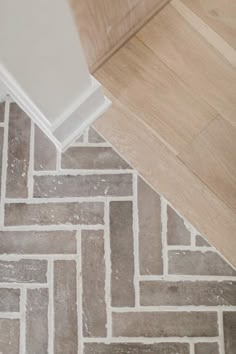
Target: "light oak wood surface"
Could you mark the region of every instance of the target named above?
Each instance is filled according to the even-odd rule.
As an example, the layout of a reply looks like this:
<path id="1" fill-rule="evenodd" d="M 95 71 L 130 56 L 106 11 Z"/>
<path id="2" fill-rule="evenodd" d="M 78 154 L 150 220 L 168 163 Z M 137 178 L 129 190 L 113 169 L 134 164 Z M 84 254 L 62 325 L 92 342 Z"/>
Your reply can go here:
<path id="1" fill-rule="evenodd" d="M 200 97 L 217 110 L 223 117 L 236 126 L 236 73 L 235 68 L 226 61 L 217 50 L 216 50 L 177 12 L 171 4 L 168 5 L 143 28 L 137 35 L 145 44 L 149 48 L 172 70 L 195 91 L 196 97 Z"/>
<path id="2" fill-rule="evenodd" d="M 108 57 L 118 48 L 164 5 L 170 0 L 68 0 L 71 5 L 76 22 L 79 30 L 82 43 L 90 69 L 92 72 Z"/>
<path id="3" fill-rule="evenodd" d="M 223 38 L 234 48 L 236 49 L 236 0 L 181 0 L 184 4 L 200 17 L 206 23 L 210 26 Z"/>
<path id="4" fill-rule="evenodd" d="M 130 41 L 113 56 L 97 73 L 97 77 L 102 83 L 107 88 L 124 104 L 135 113 L 137 113 L 158 135 L 160 139 L 164 143 L 176 154 L 188 144 L 204 127 L 210 120 L 214 119 L 217 114 L 215 110 L 202 100 L 198 99 L 192 89 L 187 85 L 144 44 L 134 36 Z"/>
<path id="5" fill-rule="evenodd" d="M 191 23 L 192 17 L 186 16 L 175 8 L 176 2 L 165 7 L 96 72 L 96 76 L 106 88 L 106 93 L 113 102 L 112 108 L 96 122 L 96 129 L 109 140 L 120 153 L 143 175 L 145 179 L 194 225 L 217 248 L 236 266 L 236 126 L 236 69 L 217 48 L 218 42 L 211 43 L 212 37 L 198 30 L 196 23 Z"/>
<path id="6" fill-rule="evenodd" d="M 179 157 L 189 169 L 193 171 L 204 183 L 230 207 L 236 212 L 236 129 L 219 116 L 212 122 L 193 141 L 179 156 Z"/>
<path id="7" fill-rule="evenodd" d="M 206 39 L 208 43 L 212 46 L 236 68 L 236 50 L 207 23 L 193 11 L 186 5 L 180 0 L 172 0 L 171 4 L 188 23 L 200 34 Z"/>

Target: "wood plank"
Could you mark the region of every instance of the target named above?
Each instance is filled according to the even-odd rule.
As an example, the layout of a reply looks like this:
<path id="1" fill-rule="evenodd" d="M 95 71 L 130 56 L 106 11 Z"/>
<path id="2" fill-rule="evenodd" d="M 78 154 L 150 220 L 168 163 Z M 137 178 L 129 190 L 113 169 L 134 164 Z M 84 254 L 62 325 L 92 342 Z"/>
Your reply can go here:
<path id="1" fill-rule="evenodd" d="M 223 38 L 236 50 L 236 2 L 233 0 L 180 0 L 210 26 Z"/>
<path id="2" fill-rule="evenodd" d="M 205 100 L 221 114 L 225 118 L 231 122 L 236 127 L 236 71 L 220 53 L 216 50 L 199 34 L 194 29 L 171 5 L 168 5 L 141 30 L 137 34 L 138 38 L 142 40 L 158 57 L 195 91 L 196 95 L 201 97 Z"/>
<path id="3" fill-rule="evenodd" d="M 230 44 L 205 22 L 180 0 L 172 0 L 171 4 L 188 23 L 199 33 L 223 56 L 236 68 L 236 51 Z"/>
<path id="4" fill-rule="evenodd" d="M 203 101 L 198 99 L 193 91 L 154 54 L 139 40 L 134 37 L 97 71 L 96 76 L 103 85 L 117 98 L 130 109 L 141 117 L 145 123 L 153 129 L 161 141 L 165 143 L 172 152 L 177 153 L 183 149 L 204 127 L 209 121 L 215 118 L 218 113 Z"/>
<path id="5" fill-rule="evenodd" d="M 123 105 L 112 95 L 107 92 L 106 93 L 114 103 L 109 111 L 96 121 L 95 126 L 99 133 L 109 140 L 113 145 L 122 155 L 126 157 L 130 164 L 140 172 L 142 176 L 199 230 L 229 261 L 236 266 L 236 240 L 235 236 L 236 232 L 236 220 L 235 213 L 222 202 L 213 192 L 209 190 L 201 180 L 197 177 L 175 156 L 167 149 L 144 123 L 140 118 Z"/>
<path id="6" fill-rule="evenodd" d="M 106 59 L 140 28 L 161 8 L 170 0 L 117 0 L 113 1 L 109 0 L 68 0 L 71 5 L 80 34 L 81 39 L 90 69 L 93 71 Z"/>
<path id="7" fill-rule="evenodd" d="M 202 132 L 198 136 L 178 157 L 217 195 L 230 207 L 236 212 L 236 129 L 219 116 L 217 119 L 210 123 L 208 127 Z"/>

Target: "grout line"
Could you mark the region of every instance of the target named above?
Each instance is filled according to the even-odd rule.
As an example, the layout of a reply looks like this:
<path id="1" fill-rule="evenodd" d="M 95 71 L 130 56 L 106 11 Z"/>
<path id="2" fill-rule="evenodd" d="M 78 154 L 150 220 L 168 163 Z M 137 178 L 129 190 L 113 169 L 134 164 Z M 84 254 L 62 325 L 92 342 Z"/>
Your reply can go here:
<path id="1" fill-rule="evenodd" d="M 162 249 L 163 267 L 163 273 L 164 277 L 168 275 L 168 258 L 167 239 L 167 203 L 165 199 L 161 196 L 161 222 L 162 228 L 161 232 L 162 240 Z"/>
<path id="2" fill-rule="evenodd" d="M 194 344 L 195 343 L 191 342 L 189 344 L 189 354 L 195 354 L 195 351 Z"/>
<path id="3" fill-rule="evenodd" d="M 70 146 L 73 147 L 97 147 L 95 148 L 106 147 L 111 148 L 111 145 L 110 144 L 105 142 L 106 143 L 93 143 L 85 142 L 87 143 L 79 142 L 75 143 L 77 142 L 74 143 Z"/>
<path id="4" fill-rule="evenodd" d="M 83 134 L 82 133 L 83 137 L 83 141 L 84 143 L 88 143 L 88 138 L 89 128 L 90 127 L 86 128 Z"/>
<path id="5" fill-rule="evenodd" d="M 0 254 L 0 260 L 11 261 L 18 261 L 22 259 L 28 259 L 35 260 L 33 259 L 40 260 L 74 260 L 78 257 L 77 256 L 76 254 L 11 254 L 7 253 L 9 254 Z M 1 288 L 1 284 L 0 282 L 0 286 Z"/>
<path id="6" fill-rule="evenodd" d="M 18 312 L 0 312 L 0 318 L 7 319 L 19 319 L 21 318 L 21 314 Z"/>
<path id="7" fill-rule="evenodd" d="M 77 257 L 76 261 L 77 277 L 77 312 L 78 332 L 78 353 L 83 353 L 83 317 L 82 300 L 83 296 L 82 279 L 82 246 L 81 241 L 82 243 L 81 236 L 81 231 L 78 231 L 76 235 L 77 243 Z"/>
<path id="8" fill-rule="evenodd" d="M 18 204 L 22 203 L 27 204 L 34 204 L 55 203 L 76 203 L 74 202 L 83 203 L 101 202 L 105 203 L 104 202 L 109 199 L 111 201 L 133 201 L 133 196 L 123 196 L 119 197 L 113 196 L 93 196 L 89 197 L 59 197 L 49 198 L 51 197 L 45 198 L 31 198 L 33 199 L 27 198 L 7 198 L 5 199 L 5 203 L 10 204 Z"/>
<path id="9" fill-rule="evenodd" d="M 105 298 L 106 308 L 107 324 L 106 329 L 107 327 L 107 338 L 111 338 L 112 336 L 112 326 L 111 305 L 111 259 L 110 238 L 110 218 L 109 201 L 105 201 L 105 213 L 104 217 L 105 225 L 104 239 L 105 255 L 105 265 L 106 269 L 105 278 Z"/>
<path id="10" fill-rule="evenodd" d="M 150 338 L 146 337 L 114 337 L 110 339 L 106 338 L 88 338 L 88 337 L 84 339 L 85 344 L 86 343 L 103 343 L 107 344 L 114 343 L 141 343 L 145 344 L 166 343 L 190 343 L 188 342 L 197 343 L 201 342 L 203 343 L 214 342 L 218 341 L 218 337 L 194 337 L 190 338 L 184 337 L 154 337 Z"/>
<path id="11" fill-rule="evenodd" d="M 30 154 L 29 158 L 28 177 L 28 198 L 32 198 L 33 196 L 33 187 L 34 183 L 33 179 L 34 163 L 34 143 L 35 127 L 33 122 L 31 119 L 31 123 L 30 140 Z"/>
<path id="12" fill-rule="evenodd" d="M 2 158 L 2 167 L 1 192 L 0 213 L 0 226 L 4 226 L 4 208 L 6 192 L 6 180 L 7 176 L 8 156 L 8 137 L 9 119 L 10 103 L 8 99 L 7 99 L 5 103 L 4 124 L 5 124 L 4 135 L 3 143 Z"/>
<path id="13" fill-rule="evenodd" d="M 191 227 L 190 236 L 190 244 L 193 249 L 196 250 L 196 234 L 197 234 L 195 229 Z"/>
<path id="14" fill-rule="evenodd" d="M 223 319 L 223 315 L 222 311 L 219 310 L 218 313 L 218 321 L 219 337 L 219 346 L 220 354 L 225 354 L 224 337 Z"/>
<path id="15" fill-rule="evenodd" d="M 40 175 L 40 173 L 48 172 L 49 173 L 54 173 L 56 175 L 59 171 L 61 168 L 61 151 L 58 149 L 56 149 L 56 171 L 34 171 L 35 176 L 36 175 Z"/>
<path id="16" fill-rule="evenodd" d="M 165 276 L 145 275 L 140 275 L 140 281 L 158 281 L 162 280 L 169 281 L 187 281 L 185 280 L 194 281 L 236 281 L 236 276 L 227 276 L 221 275 L 223 276 L 211 275 L 191 275 L 173 274 L 169 274 Z"/>
<path id="17" fill-rule="evenodd" d="M 5 123 L 4 122 L 0 122 L 0 127 L 3 128 L 5 127 Z"/>
<path id="18" fill-rule="evenodd" d="M 33 289 L 48 288 L 48 284 L 46 283 L 26 283 L 8 282 L 4 282 L 0 283 L 0 288 L 18 289 Z"/>
<path id="19" fill-rule="evenodd" d="M 63 169 L 59 167 L 55 170 L 34 171 L 34 175 L 39 176 L 65 176 L 70 175 L 74 176 L 81 175 L 106 175 L 117 174 L 115 175 L 122 174 L 134 174 L 135 172 L 134 170 L 130 169 Z"/>
<path id="20" fill-rule="evenodd" d="M 54 264 L 52 260 L 51 260 L 49 261 L 48 262 L 48 271 L 47 275 L 48 281 L 49 287 L 48 285 L 49 296 L 48 315 L 48 354 L 53 354 L 54 352 L 54 279 L 53 275 L 54 269 Z"/>
<path id="21" fill-rule="evenodd" d="M 137 201 L 138 195 L 138 191 L 137 174 L 133 174 L 133 242 L 134 262 L 134 279 L 135 299 L 135 306 L 139 306 L 140 305 L 140 301 L 139 280 L 139 239 L 138 241 L 139 233 L 139 228 L 138 207 L 138 199 Z"/>
<path id="22" fill-rule="evenodd" d="M 1 228 L 1 231 L 48 231 L 69 230 L 69 231 L 76 230 L 102 230 L 104 229 L 104 225 L 100 224 L 91 225 L 81 224 L 78 225 L 74 224 L 64 224 L 44 225 L 40 225 L 37 224 L 33 225 L 23 225 L 5 226 Z"/>
<path id="23" fill-rule="evenodd" d="M 133 307 L 113 307 L 111 308 L 112 312 L 117 313 L 146 312 L 144 313 L 153 312 L 215 312 L 220 310 L 227 311 L 236 311 L 236 306 L 227 306 L 223 305 L 213 306 L 197 305 L 179 306 L 166 306 L 162 305 L 164 306 L 139 306 L 135 308 Z"/>
<path id="24" fill-rule="evenodd" d="M 26 288 L 22 288 L 21 290 L 20 305 L 20 313 L 21 317 L 20 324 L 20 354 L 25 354 L 26 348 L 26 300 L 27 302 L 26 295 L 27 297 L 26 290 L 27 292 Z"/>

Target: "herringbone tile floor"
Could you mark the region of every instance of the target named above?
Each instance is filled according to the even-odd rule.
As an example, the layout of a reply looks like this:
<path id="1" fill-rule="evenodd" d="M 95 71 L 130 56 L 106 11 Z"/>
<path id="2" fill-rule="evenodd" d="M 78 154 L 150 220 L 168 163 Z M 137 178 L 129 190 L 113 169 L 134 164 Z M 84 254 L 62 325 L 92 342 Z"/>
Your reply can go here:
<path id="1" fill-rule="evenodd" d="M 64 154 L 58 153 L 49 141 L 15 104 L 8 101 L 0 105 L 1 190 L 0 218 L 0 354 L 7 354 L 155 354 L 236 354 L 236 272 L 202 236 L 168 204 L 166 200 L 153 191 L 129 164 L 122 158 L 91 128 Z"/>

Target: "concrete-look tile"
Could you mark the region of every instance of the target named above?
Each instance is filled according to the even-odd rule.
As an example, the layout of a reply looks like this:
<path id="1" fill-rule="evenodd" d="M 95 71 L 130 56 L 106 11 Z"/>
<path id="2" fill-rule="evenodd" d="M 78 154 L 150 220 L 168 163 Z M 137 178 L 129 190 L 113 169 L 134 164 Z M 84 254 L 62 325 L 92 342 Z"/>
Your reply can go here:
<path id="1" fill-rule="evenodd" d="M 26 353 L 31 353 L 38 354 L 47 353 L 48 345 L 48 289 L 42 288 L 40 289 L 27 289 L 26 315 Z"/>
<path id="2" fill-rule="evenodd" d="M 219 348 L 218 343 L 196 343 L 194 347 L 195 351 L 195 354 L 219 354 Z"/>
<path id="3" fill-rule="evenodd" d="M 104 224 L 104 204 L 101 202 L 83 202 L 79 203 L 75 202 L 71 203 L 65 203 L 45 203 L 33 204 L 19 203 L 5 204 L 5 225 L 40 225 L 63 224 L 70 224 L 74 225 L 83 224 Z"/>
<path id="4" fill-rule="evenodd" d="M 88 139 L 89 143 L 104 143 L 105 141 L 97 132 L 92 126 L 91 126 L 88 131 Z"/>
<path id="5" fill-rule="evenodd" d="M 148 306 L 159 306 L 163 305 L 170 306 L 183 306 L 194 305 L 198 306 L 202 305 L 209 306 L 216 306 L 220 305 L 231 306 L 236 306 L 236 282 L 228 281 L 194 281 L 144 281 L 140 283 L 140 297 L 141 305 Z"/>
<path id="6" fill-rule="evenodd" d="M 35 125 L 35 137 L 34 158 L 34 168 L 36 171 L 41 170 L 56 170 L 57 151 L 55 146 L 45 134 Z"/>
<path id="7" fill-rule="evenodd" d="M 231 276 L 236 276 L 236 271 L 220 257 L 217 253 L 210 251 L 205 252 L 197 251 L 169 251 L 169 273 L 172 274 L 195 275 L 208 275 Z"/>
<path id="8" fill-rule="evenodd" d="M 4 122 L 5 107 L 5 102 L 1 102 L 0 105 L 0 122 Z"/>
<path id="9" fill-rule="evenodd" d="M 65 231 L 59 230 L 57 231 L 0 231 L 0 254 L 75 254 L 77 250 L 76 240 L 76 236 L 75 231 Z"/>
<path id="10" fill-rule="evenodd" d="M 4 288 L 0 288 L 0 312 L 17 312 L 19 311 L 20 295 L 20 290 L 18 289 Z"/>
<path id="11" fill-rule="evenodd" d="M 139 228 L 139 249 L 140 271 L 140 275 L 158 275 L 163 274 L 162 244 L 161 229 L 161 214 L 160 197 L 143 179 L 139 177 L 138 180 L 138 206 Z"/>
<path id="12" fill-rule="evenodd" d="M 236 312 L 224 312 L 223 315 L 224 336 L 225 348 L 225 354 L 235 354 L 236 348 Z"/>
<path id="13" fill-rule="evenodd" d="M 188 229 L 186 227 L 182 218 L 181 219 L 174 210 L 169 206 L 167 208 L 167 243 L 170 245 L 190 245 L 190 233 Z"/>
<path id="14" fill-rule="evenodd" d="M 104 247 L 104 232 L 99 230 L 100 231 L 82 231 L 82 275 L 83 297 L 83 333 L 85 337 L 105 337 L 107 332 L 106 325 L 106 315 L 105 292 L 105 270 Z"/>
<path id="15" fill-rule="evenodd" d="M 20 321 L 17 319 L 6 319 L 0 318 L 0 353 L 5 354 L 19 354 L 20 333 Z"/>
<path id="16" fill-rule="evenodd" d="M 76 261 L 67 260 L 65 261 L 54 261 L 54 309 L 55 313 L 54 318 L 54 325 L 55 329 L 54 334 L 54 354 L 63 354 L 68 353 L 73 354 L 77 354 L 78 343 L 77 312 L 77 293 L 76 286 L 77 288 Z"/>
<path id="17" fill-rule="evenodd" d="M 110 236 L 111 258 L 111 268 L 112 272 L 111 277 L 111 300 L 112 306 L 118 307 L 125 306 L 134 306 L 135 295 L 134 292 L 134 261 L 133 238 L 133 206 L 131 201 L 115 201 L 110 203 Z"/>
<path id="18" fill-rule="evenodd" d="M 173 343 L 168 343 L 147 344 L 137 343 L 113 343 L 109 344 L 97 343 L 89 343 L 85 344 L 84 349 L 84 354 L 178 354 L 176 353 L 183 354 L 189 354 L 189 344 L 183 343 Z M 207 354 L 209 353 L 204 353 Z"/>
<path id="19" fill-rule="evenodd" d="M 27 283 L 45 283 L 47 280 L 46 274 L 47 272 L 47 261 L 43 260 L 33 260 L 23 259 L 25 260 L 13 261 L 0 261 L 0 282 L 7 282 L 12 283 L 10 282 Z"/>
<path id="20" fill-rule="evenodd" d="M 27 186 L 28 180 L 28 173 L 30 150 L 30 138 L 31 122 L 27 115 L 14 103 L 11 103 L 10 106 L 9 125 L 8 148 L 8 163 L 7 170 L 6 193 L 7 198 L 23 198 L 28 196 L 28 190 Z"/>
<path id="21" fill-rule="evenodd" d="M 126 161 L 121 158 L 111 147 L 70 147 L 62 156 L 62 168 L 69 169 L 125 169 L 130 168 Z"/>
<path id="22" fill-rule="evenodd" d="M 217 313 L 213 312 L 163 312 L 137 312 L 113 313 L 113 336 L 118 337 L 122 336 L 127 337 L 182 337 L 186 336 L 191 337 L 214 337 L 218 335 Z"/>
<path id="23" fill-rule="evenodd" d="M 203 247 L 201 246 L 206 247 L 211 247 L 211 245 L 200 235 L 196 235 L 196 246 L 199 247 Z"/>
<path id="24" fill-rule="evenodd" d="M 34 197 L 82 197 L 105 196 L 132 196 L 132 174 L 110 174 L 102 175 L 98 174 L 92 175 L 80 175 L 74 176 L 70 175 L 64 176 L 34 176 Z"/>

